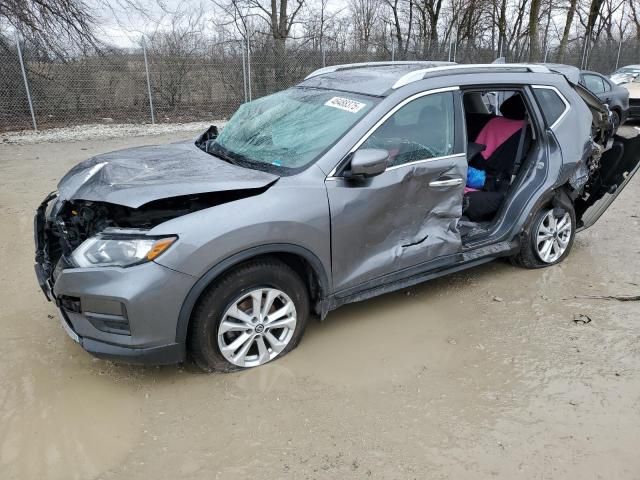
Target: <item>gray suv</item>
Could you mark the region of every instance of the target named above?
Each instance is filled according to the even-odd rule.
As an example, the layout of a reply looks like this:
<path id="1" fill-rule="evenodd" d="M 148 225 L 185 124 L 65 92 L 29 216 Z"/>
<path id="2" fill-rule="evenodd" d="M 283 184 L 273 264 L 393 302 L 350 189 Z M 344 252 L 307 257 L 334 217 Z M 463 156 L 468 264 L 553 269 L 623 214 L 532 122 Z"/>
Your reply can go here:
<path id="1" fill-rule="evenodd" d="M 36 274 L 46 296 L 57 304 L 65 331 L 93 355 L 122 361 L 157 364 L 181 362 L 189 355 L 204 370 L 226 371 L 261 365 L 296 348 L 311 316 L 322 318 L 339 306 L 389 292 L 502 257 L 529 269 L 560 263 L 569 254 L 576 232 L 593 224 L 638 169 L 639 136 L 613 136 L 608 111 L 591 93 L 542 65 L 448 65 L 435 62 L 398 62 L 334 66 L 316 71 L 295 87 L 242 105 L 220 132 L 213 126 L 194 142 L 134 148 L 94 157 L 75 166 L 38 208 L 35 218 Z"/>

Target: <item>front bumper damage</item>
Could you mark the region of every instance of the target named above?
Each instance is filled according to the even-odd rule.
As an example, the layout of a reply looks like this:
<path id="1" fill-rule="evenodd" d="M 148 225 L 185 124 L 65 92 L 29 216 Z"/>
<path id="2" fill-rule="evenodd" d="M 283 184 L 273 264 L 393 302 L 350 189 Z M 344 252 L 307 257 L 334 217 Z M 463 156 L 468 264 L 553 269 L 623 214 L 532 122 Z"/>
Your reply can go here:
<path id="1" fill-rule="evenodd" d="M 55 194 L 50 194 L 37 210 L 34 222 L 36 255 L 35 270 L 38 282 L 48 300 L 55 302 L 63 327 L 69 336 L 94 356 L 128 363 L 151 364 L 168 364 L 181 362 L 185 356 L 185 345 L 176 342 L 176 326 L 180 308 L 185 297 L 195 282 L 195 278 L 152 262 L 127 268 L 113 267 L 77 268 L 67 260 L 69 252 L 65 252 L 64 238 L 58 238 L 65 233 L 54 224 L 56 217 L 57 199 Z"/>

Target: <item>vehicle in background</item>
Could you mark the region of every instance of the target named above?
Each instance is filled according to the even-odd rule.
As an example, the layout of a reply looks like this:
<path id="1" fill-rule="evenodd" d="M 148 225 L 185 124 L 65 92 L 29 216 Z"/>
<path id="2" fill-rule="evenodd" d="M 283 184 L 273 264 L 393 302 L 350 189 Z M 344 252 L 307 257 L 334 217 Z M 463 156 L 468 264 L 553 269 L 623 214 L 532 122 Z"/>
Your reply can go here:
<path id="1" fill-rule="evenodd" d="M 611 112 L 611 121 L 615 132 L 616 130 L 627 119 L 629 108 L 629 102 L 630 92 L 622 86 L 618 85 L 608 78 L 599 73 L 591 71 L 580 71 L 580 83 L 594 94 L 604 103 L 608 105 Z"/>
<path id="2" fill-rule="evenodd" d="M 630 82 L 631 81 L 640 75 L 640 65 L 629 65 L 620 68 L 610 75 L 611 81 L 619 85 Z"/>
<path id="3" fill-rule="evenodd" d="M 610 107 L 610 120 L 612 132 L 616 132 L 618 128 L 626 119 L 628 108 L 628 94 L 623 88 L 619 88 L 607 78 L 595 72 L 583 71 L 574 66 L 564 64 L 552 63 L 543 63 L 543 65 L 552 71 L 563 75 L 570 83 L 581 86 L 588 90 L 600 103 L 605 104 Z M 592 88 L 584 82 L 588 81 Z M 592 78 L 591 75 L 597 76 L 599 78 Z M 616 108 L 611 106 L 612 101 Z"/>
<path id="4" fill-rule="evenodd" d="M 629 95 L 628 100 L 629 106 L 627 119 L 632 120 L 640 119 L 640 65 L 630 65 L 621 68 L 612 74 L 610 78 L 612 82 L 626 89 Z"/>

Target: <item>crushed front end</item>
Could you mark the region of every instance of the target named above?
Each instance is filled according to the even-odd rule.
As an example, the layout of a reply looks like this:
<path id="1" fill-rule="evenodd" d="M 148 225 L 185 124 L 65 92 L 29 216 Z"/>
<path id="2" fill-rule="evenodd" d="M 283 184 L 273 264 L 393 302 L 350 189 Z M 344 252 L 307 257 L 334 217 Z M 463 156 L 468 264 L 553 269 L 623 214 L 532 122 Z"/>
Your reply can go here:
<path id="1" fill-rule="evenodd" d="M 35 215 L 34 220 L 35 262 L 35 270 L 38 282 L 48 300 L 51 301 L 53 297 L 54 269 L 62 255 L 59 242 L 55 238 L 52 242 L 53 230 L 53 222 L 50 220 L 55 218 L 51 211 L 56 204 L 57 196 L 57 192 L 51 192 L 44 200 L 38 208 Z"/>
<path id="2" fill-rule="evenodd" d="M 47 196 L 38 208 L 34 219 L 35 269 L 38 281 L 47 299 L 56 302 L 64 330 L 86 350 L 99 357 L 134 363 L 146 363 L 159 364 L 180 362 L 184 357 L 184 345 L 176 344 L 176 324 L 182 302 L 195 281 L 193 277 L 171 270 L 152 261 L 137 262 L 129 266 L 84 266 L 74 258 L 83 242 L 109 234 L 113 237 L 125 239 L 136 233 L 140 236 L 165 219 L 184 212 L 179 208 L 152 208 L 146 211 L 98 202 L 78 201 L 71 202 L 62 199 L 54 192 Z"/>

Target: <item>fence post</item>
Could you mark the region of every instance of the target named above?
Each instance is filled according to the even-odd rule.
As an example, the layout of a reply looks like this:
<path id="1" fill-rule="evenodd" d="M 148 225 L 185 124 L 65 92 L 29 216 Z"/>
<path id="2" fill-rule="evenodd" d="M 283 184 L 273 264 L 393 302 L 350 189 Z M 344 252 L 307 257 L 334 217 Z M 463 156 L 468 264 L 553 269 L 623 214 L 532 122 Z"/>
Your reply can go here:
<path id="1" fill-rule="evenodd" d="M 248 36 L 246 40 L 247 58 L 247 73 L 248 95 L 248 100 L 251 101 L 252 99 L 251 76 L 251 65 L 250 44 Z"/>
<path id="2" fill-rule="evenodd" d="M 393 35 L 393 33 L 392 32 L 391 39 L 391 61 L 394 62 L 395 60 L 395 43 Z"/>
<path id="3" fill-rule="evenodd" d="M 621 49 L 623 41 L 623 34 L 622 27 L 621 25 L 620 32 L 620 39 L 619 46 L 617 54 L 616 63 L 614 71 L 618 69 L 621 51 Z M 621 18 L 625 19 L 625 12 L 626 2 L 624 2 L 622 7 L 622 11 Z"/>
<path id="4" fill-rule="evenodd" d="M 150 110 L 152 124 L 155 124 L 155 119 L 151 88 L 150 79 L 147 56 L 146 45 L 146 41 L 143 35 L 142 40 L 142 45 L 145 68 L 147 86 Z"/>
<path id="5" fill-rule="evenodd" d="M 246 59 L 245 44 L 244 39 L 242 42 L 241 40 L 242 62 L 243 79 L 244 99 L 245 104 L 248 100 L 247 78 L 246 63 Z"/>
<path id="6" fill-rule="evenodd" d="M 21 50 L 20 44 L 20 40 L 19 36 L 16 36 L 17 51 L 21 68 L 24 84 L 28 102 L 33 125 L 34 131 L 38 131 L 37 126 L 33 105 L 31 97 L 30 92 L 28 81 Z"/>
<path id="7" fill-rule="evenodd" d="M 623 38 L 621 34 L 621 36 L 619 46 L 617 54 L 616 62 L 614 71 L 617 70 L 618 70 L 620 57 L 622 44 L 623 42 Z"/>

